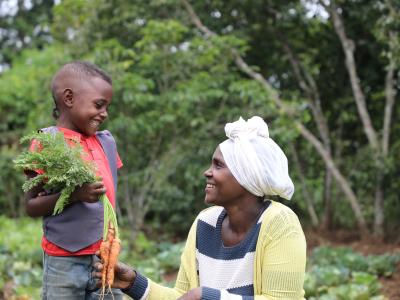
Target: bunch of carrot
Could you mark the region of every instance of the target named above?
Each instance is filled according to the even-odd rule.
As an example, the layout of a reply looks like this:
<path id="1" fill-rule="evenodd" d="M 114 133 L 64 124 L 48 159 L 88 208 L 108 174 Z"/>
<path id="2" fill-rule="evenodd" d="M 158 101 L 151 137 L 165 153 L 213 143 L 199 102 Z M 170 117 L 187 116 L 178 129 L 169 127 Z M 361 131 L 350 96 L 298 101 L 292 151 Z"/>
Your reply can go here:
<path id="1" fill-rule="evenodd" d="M 25 192 L 42 183 L 44 183 L 45 190 L 55 191 L 61 193 L 54 209 L 53 215 L 61 213 L 69 201 L 70 196 L 77 186 L 81 186 L 85 183 L 89 183 L 97 181 L 97 179 L 94 165 L 86 161 L 82 158 L 84 154 L 82 147 L 78 142 L 72 146 L 68 146 L 62 133 L 50 134 L 42 132 L 37 132 L 21 138 L 21 142 L 27 141 L 34 142 L 37 146 L 35 151 L 27 151 L 19 155 L 14 161 L 16 168 L 22 170 L 30 170 L 34 171 L 40 169 L 45 172 L 25 182 L 22 188 Z M 114 280 L 114 268 L 117 262 L 121 246 L 116 215 L 113 207 L 106 195 L 102 195 L 100 199 L 104 208 L 104 215 L 103 238 L 100 251 L 103 264 L 102 289 L 101 297 L 103 297 L 106 290 L 110 290 Z"/>
<path id="2" fill-rule="evenodd" d="M 103 296 L 104 297 L 106 290 L 111 292 L 111 287 L 114 281 L 114 270 L 116 265 L 118 261 L 118 257 L 121 249 L 121 242 L 119 238 L 119 232 L 115 212 L 111 204 L 107 198 L 107 201 L 103 201 L 104 205 L 104 221 L 103 236 L 103 240 L 100 246 L 100 255 L 101 261 L 103 265 L 101 283 L 102 281 L 102 288 L 100 296 L 102 300 Z"/>

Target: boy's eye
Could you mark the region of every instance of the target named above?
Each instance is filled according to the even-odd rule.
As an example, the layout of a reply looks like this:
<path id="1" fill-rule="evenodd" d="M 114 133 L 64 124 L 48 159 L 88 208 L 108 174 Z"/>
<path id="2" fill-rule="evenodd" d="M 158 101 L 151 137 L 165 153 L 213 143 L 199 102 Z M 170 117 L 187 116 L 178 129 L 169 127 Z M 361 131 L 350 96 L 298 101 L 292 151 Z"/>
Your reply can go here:
<path id="1" fill-rule="evenodd" d="M 99 109 L 103 107 L 104 106 L 104 102 L 95 102 L 95 107 Z"/>

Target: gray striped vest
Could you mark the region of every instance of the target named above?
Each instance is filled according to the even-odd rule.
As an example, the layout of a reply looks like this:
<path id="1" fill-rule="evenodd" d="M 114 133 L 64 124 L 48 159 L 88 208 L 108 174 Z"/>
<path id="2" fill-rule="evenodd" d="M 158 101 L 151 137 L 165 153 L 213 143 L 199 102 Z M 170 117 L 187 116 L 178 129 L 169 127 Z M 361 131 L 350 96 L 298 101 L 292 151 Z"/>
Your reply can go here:
<path id="1" fill-rule="evenodd" d="M 62 213 L 54 216 L 48 216 L 43 218 L 43 231 L 46 239 L 60 247 L 71 252 L 75 252 L 87 247 L 101 239 L 103 234 L 103 205 L 99 202 L 94 203 L 78 202 L 70 206 L 66 207 Z M 117 190 L 117 152 L 115 140 L 109 131 L 105 130 L 95 133 L 98 139 L 108 160 L 114 183 L 115 194 Z M 57 127 L 54 126 L 41 129 L 41 131 L 54 134 L 59 131 Z"/>

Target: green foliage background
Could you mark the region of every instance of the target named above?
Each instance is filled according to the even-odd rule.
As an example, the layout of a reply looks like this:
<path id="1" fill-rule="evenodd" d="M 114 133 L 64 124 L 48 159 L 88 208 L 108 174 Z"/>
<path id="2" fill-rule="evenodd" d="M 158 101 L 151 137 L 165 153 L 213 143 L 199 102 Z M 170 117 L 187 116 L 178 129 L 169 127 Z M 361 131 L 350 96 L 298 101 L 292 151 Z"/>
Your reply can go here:
<path id="1" fill-rule="evenodd" d="M 302 90 L 285 46 L 289 46 L 294 56 L 314 79 L 320 94 L 321 104 L 328 126 L 334 160 L 356 194 L 369 227 L 373 226 L 376 167 L 354 101 L 342 47 L 330 19 L 322 13 L 315 13 L 315 9 L 323 10 L 316 1 L 237 1 L 190 1 L 201 21 L 218 35 L 206 37 L 194 26 L 180 0 L 127 1 L 123 0 L 71 0 L 55 1 L 31 0 L 29 6 L 18 0 L 15 13 L 1 12 L 0 57 L 0 209 L 2 216 L 18 219 L 25 215 L 22 190 L 23 175 L 14 170 L 11 162 L 23 149 L 18 140 L 22 135 L 53 124 L 52 113 L 53 103 L 49 90 L 52 75 L 63 63 L 73 60 L 88 60 L 99 65 L 112 76 L 114 93 L 106 127 L 114 134 L 124 166 L 120 171 L 118 197 L 118 216 L 126 235 L 125 241 L 143 241 L 143 232 L 152 240 L 183 239 L 193 219 L 203 207 L 204 172 L 215 148 L 225 138 L 223 128 L 226 122 L 258 115 L 267 120 L 271 136 L 284 150 L 288 157 L 290 173 L 297 188 L 293 200 L 285 203 L 293 208 L 306 228 L 311 225 L 306 198 L 311 201 L 321 222 L 326 213 L 325 196 L 327 192 L 332 196 L 332 212 L 334 229 L 356 227 L 355 217 L 336 182 L 327 190 L 324 184 L 326 169 L 323 161 L 311 144 L 301 137 L 291 118 L 278 109 L 272 100 L 275 91 L 293 111 L 295 120 L 299 120 L 320 139 L 306 93 Z M 381 138 L 385 101 L 385 80 L 390 59 L 395 63 L 395 91 L 399 88 L 400 39 L 400 7 L 396 1 L 340 0 L 339 5 L 348 36 L 354 41 L 356 65 L 373 125 Z M 389 152 L 385 159 L 383 180 L 385 228 L 387 241 L 397 241 L 400 223 L 399 176 L 400 130 L 398 96 L 397 92 L 392 121 Z M 231 48 L 243 57 L 250 66 L 265 77 L 273 90 L 267 89 L 241 72 L 235 63 Z M 32 244 L 28 248 L 39 249 L 39 243 Z"/>
<path id="2" fill-rule="evenodd" d="M 53 105 L 49 91 L 49 84 L 54 73 L 63 63 L 76 59 L 92 61 L 108 71 L 114 80 L 114 99 L 106 126 L 116 137 L 124 166 L 121 172 L 119 198 L 121 218 L 137 233 L 145 217 L 152 226 L 174 235 L 186 232 L 194 216 L 202 206 L 204 181 L 202 175 L 216 146 L 224 140 L 223 127 L 226 122 L 258 114 L 270 125 L 271 135 L 286 152 L 297 191 L 291 205 L 307 224 L 308 216 L 303 190 L 307 189 L 319 218 L 324 216 L 325 169 L 322 159 L 311 145 L 301 137 L 293 125 L 293 120 L 276 107 L 271 99 L 271 92 L 241 72 L 235 64 L 231 49 L 236 49 L 254 69 L 260 72 L 293 110 L 296 118 L 318 136 L 306 97 L 302 92 L 284 46 L 288 45 L 306 70 L 313 76 L 321 94 L 322 107 L 329 126 L 335 162 L 348 179 L 359 200 L 367 221 L 372 225 L 374 212 L 375 166 L 356 110 L 340 44 L 329 20 L 315 13 L 301 1 L 272 1 L 266 4 L 261 1 L 233 1 L 191 2 L 203 23 L 219 35 L 204 38 L 191 22 L 181 2 L 174 0 L 130 1 L 116 0 L 112 1 L 94 0 L 90 1 L 62 1 L 56 5 L 52 2 L 33 1 L 30 8 L 20 4 L 16 14 L 7 16 L 8 24 L 4 29 L 17 30 L 19 38 L 4 35 L 0 42 L 19 50 L 12 54 L 4 51 L 1 61 L 6 69 L 0 75 L 0 117 L 0 143 L 2 174 L 0 205 L 4 214 L 15 217 L 23 215 L 23 202 L 18 186 L 23 178 L 12 170 L 10 159 L 22 150 L 17 140 L 25 133 L 54 124 L 51 115 Z M 383 121 L 385 71 L 389 56 L 399 58 L 398 43 L 390 49 L 387 32 L 392 29 L 398 34 L 398 20 L 391 17 L 385 2 L 374 3 L 366 1 L 361 7 L 351 1 L 341 1 L 347 32 L 357 44 L 357 66 L 374 126 L 379 129 Z M 389 234 L 399 225 L 400 202 L 397 195 L 399 162 L 396 158 L 399 148 L 399 107 L 395 105 L 391 127 L 390 150 L 385 162 L 384 183 L 386 228 Z M 338 186 L 334 184 L 329 191 L 333 199 L 334 223 L 336 227 L 354 227 L 355 218 Z M 304 172 L 299 173 L 293 158 L 294 150 L 299 157 Z M 33 42 L 19 44 L 18 39 Z M 19 26 L 23 19 L 25 26 Z"/>

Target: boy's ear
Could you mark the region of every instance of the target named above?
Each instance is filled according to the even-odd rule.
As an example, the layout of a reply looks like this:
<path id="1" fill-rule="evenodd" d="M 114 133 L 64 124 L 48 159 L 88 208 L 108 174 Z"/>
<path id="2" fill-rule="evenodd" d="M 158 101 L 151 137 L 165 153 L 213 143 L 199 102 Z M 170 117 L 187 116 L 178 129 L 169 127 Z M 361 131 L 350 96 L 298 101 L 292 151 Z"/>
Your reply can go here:
<path id="1" fill-rule="evenodd" d="M 73 93 L 72 89 L 68 88 L 67 88 L 63 90 L 62 95 L 62 100 L 67 107 L 70 108 L 73 106 Z"/>

